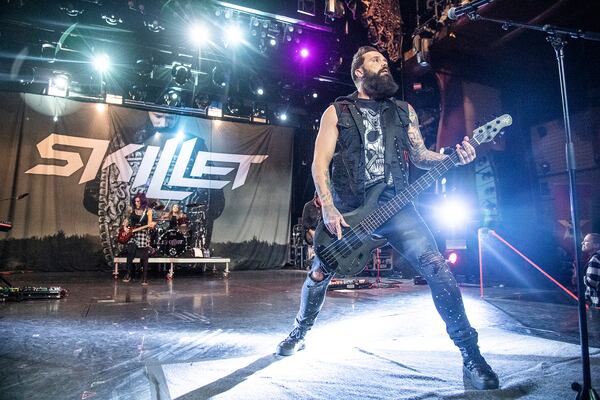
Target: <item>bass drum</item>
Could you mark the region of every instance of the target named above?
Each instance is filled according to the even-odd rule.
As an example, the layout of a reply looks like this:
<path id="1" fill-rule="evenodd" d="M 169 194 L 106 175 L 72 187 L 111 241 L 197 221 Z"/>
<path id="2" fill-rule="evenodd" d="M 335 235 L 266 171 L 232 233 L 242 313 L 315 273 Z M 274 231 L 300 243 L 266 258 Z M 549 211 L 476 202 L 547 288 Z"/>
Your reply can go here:
<path id="1" fill-rule="evenodd" d="M 186 239 L 184 235 L 176 230 L 170 230 L 161 235 L 158 243 L 159 247 L 159 251 L 164 255 L 170 257 L 175 257 L 181 255 L 186 249 Z"/>

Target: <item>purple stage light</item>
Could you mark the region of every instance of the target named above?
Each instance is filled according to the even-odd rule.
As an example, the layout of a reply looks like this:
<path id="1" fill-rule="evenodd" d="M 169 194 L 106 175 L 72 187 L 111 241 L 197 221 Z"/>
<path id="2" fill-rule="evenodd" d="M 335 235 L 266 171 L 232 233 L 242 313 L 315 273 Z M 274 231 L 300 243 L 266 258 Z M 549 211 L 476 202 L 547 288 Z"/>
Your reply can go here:
<path id="1" fill-rule="evenodd" d="M 309 56 L 310 53 L 308 49 L 306 48 L 302 48 L 300 51 L 300 56 L 305 59 Z"/>

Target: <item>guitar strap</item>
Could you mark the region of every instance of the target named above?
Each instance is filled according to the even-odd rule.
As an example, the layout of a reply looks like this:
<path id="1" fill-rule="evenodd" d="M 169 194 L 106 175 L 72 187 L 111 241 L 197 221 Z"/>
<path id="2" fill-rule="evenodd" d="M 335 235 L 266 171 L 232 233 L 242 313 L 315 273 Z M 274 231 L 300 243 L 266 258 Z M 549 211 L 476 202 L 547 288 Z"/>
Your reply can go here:
<path id="1" fill-rule="evenodd" d="M 144 226 L 143 221 L 147 214 L 147 208 L 145 208 L 143 213 L 140 217 L 137 223 L 138 226 Z M 135 213 L 135 212 L 136 211 L 132 212 Z"/>
<path id="2" fill-rule="evenodd" d="M 149 209 L 145 208 L 144 211 L 144 212 L 140 219 L 140 226 L 144 225 L 143 224 L 142 221 L 145 219 L 143 218 L 147 218 L 147 210 Z"/>

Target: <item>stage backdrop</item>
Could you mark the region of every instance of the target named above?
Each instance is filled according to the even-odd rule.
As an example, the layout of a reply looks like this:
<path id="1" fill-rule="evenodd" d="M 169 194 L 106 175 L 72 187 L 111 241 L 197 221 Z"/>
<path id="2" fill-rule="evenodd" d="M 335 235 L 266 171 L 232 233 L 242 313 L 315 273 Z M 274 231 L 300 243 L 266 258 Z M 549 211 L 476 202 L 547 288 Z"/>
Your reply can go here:
<path id="1" fill-rule="evenodd" d="M 234 269 L 256 269 L 280 267 L 286 262 L 290 222 L 293 130 L 285 127 L 243 124 L 135 110 L 117 106 L 90 104 L 46 96 L 0 93 L 0 198 L 11 198 L 0 202 L 0 219 L 12 221 L 13 227 L 9 233 L 0 233 L 0 269 L 77 270 L 96 269 L 106 265 L 122 250 L 115 240 L 120 224 L 128 214 L 131 198 L 138 192 L 144 192 L 151 202 L 163 204 L 166 210 L 176 203 L 184 205 L 190 221 L 188 228 L 198 233 L 213 255 L 232 258 Z M 19 200 L 15 197 L 25 193 L 30 195 Z M 155 212 L 155 221 L 162 212 Z"/>

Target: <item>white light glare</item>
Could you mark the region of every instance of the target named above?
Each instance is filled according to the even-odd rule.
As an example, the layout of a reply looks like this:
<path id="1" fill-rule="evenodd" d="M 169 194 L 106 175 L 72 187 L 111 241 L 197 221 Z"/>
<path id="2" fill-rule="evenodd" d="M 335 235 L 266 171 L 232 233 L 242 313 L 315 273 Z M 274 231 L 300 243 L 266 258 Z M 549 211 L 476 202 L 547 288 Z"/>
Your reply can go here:
<path id="1" fill-rule="evenodd" d="M 67 75 L 61 74 L 56 74 L 49 79 L 48 95 L 52 96 L 56 96 L 63 97 L 67 96 L 69 88 L 69 79 Z"/>
<path id="2" fill-rule="evenodd" d="M 256 92 L 258 96 L 259 94 L 261 97 L 264 93 L 264 89 L 262 88 L 258 88 Z"/>
<path id="3" fill-rule="evenodd" d="M 450 253 L 448 257 L 448 261 L 453 265 L 457 263 L 458 259 L 458 257 L 457 253 L 453 252 L 451 253 Z"/>
<path id="4" fill-rule="evenodd" d="M 288 117 L 286 113 L 281 113 L 279 117 L 281 119 L 279 120 L 286 121 Z"/>
<path id="5" fill-rule="evenodd" d="M 195 46 L 200 46 L 206 43 L 210 40 L 210 36 L 208 31 L 206 27 L 200 24 L 195 24 L 189 28 L 189 34 L 190 40 Z"/>
<path id="6" fill-rule="evenodd" d="M 109 57 L 105 54 L 100 54 L 95 56 L 94 56 L 93 60 L 92 60 L 94 68 L 98 71 L 102 73 L 108 71 L 108 70 L 110 66 L 110 61 Z"/>
<path id="7" fill-rule="evenodd" d="M 243 40 L 243 32 L 241 28 L 237 25 L 229 25 L 226 29 L 225 31 L 226 35 L 225 39 L 226 39 L 228 43 L 235 45 L 241 43 Z"/>
<path id="8" fill-rule="evenodd" d="M 437 211 L 437 220 L 443 225 L 449 228 L 457 228 L 466 224 L 470 217 L 470 211 L 465 201 L 461 201 L 460 199 L 452 198 L 445 198 Z"/>

